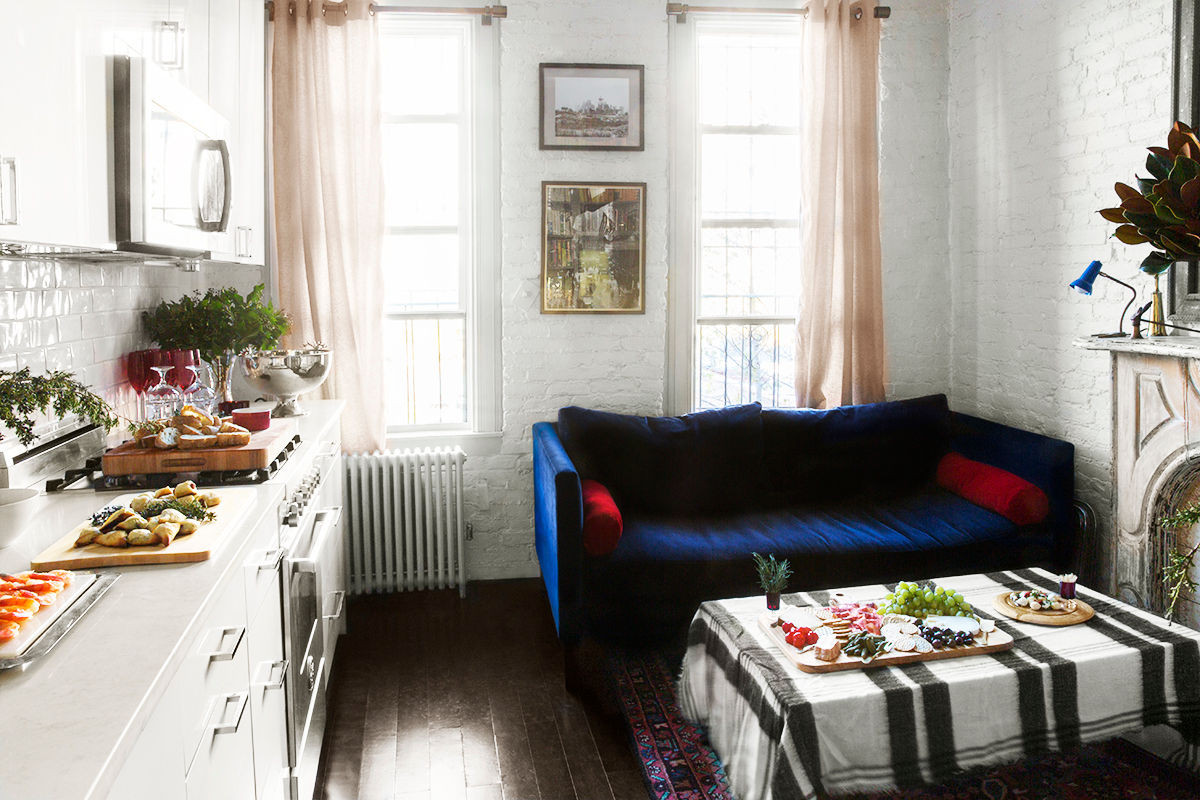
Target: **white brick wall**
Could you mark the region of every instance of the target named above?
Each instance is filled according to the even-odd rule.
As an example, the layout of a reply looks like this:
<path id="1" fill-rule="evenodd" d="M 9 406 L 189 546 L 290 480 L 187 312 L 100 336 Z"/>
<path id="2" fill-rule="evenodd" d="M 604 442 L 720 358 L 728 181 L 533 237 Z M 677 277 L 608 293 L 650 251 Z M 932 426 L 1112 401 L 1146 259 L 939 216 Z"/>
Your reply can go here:
<path id="1" fill-rule="evenodd" d="M 1162 143 L 1171 121 L 1171 3 L 1167 0 L 1081 0 L 1071 3 L 1029 0 L 1003 3 L 952 2 L 949 21 L 950 255 L 954 323 L 951 366 L 952 404 L 958 409 L 1066 439 L 1076 445 L 1077 493 L 1093 505 L 1106 526 L 1110 499 L 1110 378 L 1108 354 L 1077 350 L 1070 345 L 1076 336 L 1112 330 L 1129 293 L 1104 280 L 1091 299 L 1070 292 L 1066 285 L 1094 258 L 1119 278 L 1131 279 L 1146 248 L 1128 248 L 1108 238 L 1113 227 L 1094 213 L 1112 204 L 1114 181 L 1130 182 L 1136 170 L 1144 173 L 1145 145 Z M 1148 279 L 1133 280 L 1145 290 Z"/>
<path id="2" fill-rule="evenodd" d="M 263 279 L 260 267 L 205 266 L 199 273 L 185 273 L 176 268 L 125 263 L 88 264 L 0 259 L 0 369 L 14 369 L 29 366 L 36 372 L 52 369 L 68 370 L 99 391 L 125 416 L 134 416 L 134 397 L 127 384 L 121 358 L 125 353 L 147 346 L 140 324 L 140 312 L 165 299 L 174 299 L 186 292 L 217 286 L 234 286 L 244 293 Z"/>
<path id="3" fill-rule="evenodd" d="M 543 0 L 523 3 L 501 25 L 501 176 L 504 435 L 500 456 L 469 458 L 467 502 L 475 532 L 468 556 L 472 579 L 532 576 L 539 573 L 533 546 L 531 424 L 554 419 L 560 406 L 574 404 L 623 412 L 661 413 L 665 382 L 668 192 L 668 23 L 661 0 Z M 884 24 L 881 66 L 884 84 L 881 101 L 884 262 L 892 394 L 899 397 L 948 390 L 949 360 L 946 157 L 947 31 L 945 0 L 899 0 L 893 18 Z M 562 316 L 539 314 L 539 182 L 549 179 L 644 181 L 648 184 L 646 315 Z M 645 64 L 646 150 L 638 154 L 538 150 L 538 63 L 554 61 Z"/>

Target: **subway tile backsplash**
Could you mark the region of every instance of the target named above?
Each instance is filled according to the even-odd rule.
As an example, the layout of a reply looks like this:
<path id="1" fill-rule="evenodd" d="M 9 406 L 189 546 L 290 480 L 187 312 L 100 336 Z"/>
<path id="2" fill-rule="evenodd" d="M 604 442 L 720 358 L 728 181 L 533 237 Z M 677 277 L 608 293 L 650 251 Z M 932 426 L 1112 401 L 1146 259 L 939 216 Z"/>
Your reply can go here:
<path id="1" fill-rule="evenodd" d="M 0 259 L 0 369 L 15 369 L 28 366 L 36 372 L 58 369 L 70 371 L 105 396 L 122 415 L 132 418 L 136 409 L 135 398 L 126 381 L 122 358 L 127 352 L 149 346 L 140 324 L 140 313 L 164 299 L 173 299 L 192 291 L 230 285 L 244 293 L 263 280 L 263 268 L 251 266 L 205 264 L 198 273 L 186 273 L 174 267 L 145 265 L 139 262 L 88 264 L 59 261 Z"/>

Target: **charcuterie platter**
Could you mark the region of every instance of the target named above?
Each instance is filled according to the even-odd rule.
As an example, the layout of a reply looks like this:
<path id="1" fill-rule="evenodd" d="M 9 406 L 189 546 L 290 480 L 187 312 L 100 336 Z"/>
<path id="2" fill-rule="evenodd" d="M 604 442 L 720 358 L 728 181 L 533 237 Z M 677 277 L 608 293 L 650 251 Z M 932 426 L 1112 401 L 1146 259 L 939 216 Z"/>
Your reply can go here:
<path id="1" fill-rule="evenodd" d="M 1010 649 L 1014 638 L 996 627 L 993 620 L 979 618 L 960 594 L 937 587 L 900 583 L 895 592 L 877 602 L 836 604 L 829 606 L 791 606 L 760 614 L 759 626 L 795 667 L 805 672 L 820 673 L 898 665 L 992 653 Z"/>

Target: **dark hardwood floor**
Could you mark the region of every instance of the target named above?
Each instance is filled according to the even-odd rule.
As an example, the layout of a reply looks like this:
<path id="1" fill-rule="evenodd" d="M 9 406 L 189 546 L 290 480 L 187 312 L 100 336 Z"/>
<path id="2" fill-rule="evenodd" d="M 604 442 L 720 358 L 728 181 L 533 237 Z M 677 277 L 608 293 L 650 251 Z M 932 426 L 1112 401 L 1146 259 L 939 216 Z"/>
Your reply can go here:
<path id="1" fill-rule="evenodd" d="M 623 724 L 598 702 L 582 702 L 564 690 L 562 656 L 542 585 L 536 580 L 470 583 L 465 601 L 451 590 L 351 598 L 347 634 L 341 639 L 332 678 L 328 726 L 316 792 L 317 800 L 644 800 L 648 797 Z"/>

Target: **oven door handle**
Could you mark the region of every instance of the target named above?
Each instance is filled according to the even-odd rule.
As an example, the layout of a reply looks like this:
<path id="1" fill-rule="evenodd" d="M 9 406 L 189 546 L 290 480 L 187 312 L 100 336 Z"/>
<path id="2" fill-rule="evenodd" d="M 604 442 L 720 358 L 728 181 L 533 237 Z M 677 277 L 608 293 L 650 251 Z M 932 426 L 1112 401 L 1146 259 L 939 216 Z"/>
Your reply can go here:
<path id="1" fill-rule="evenodd" d="M 323 552 L 327 538 L 336 528 L 337 524 L 340 520 L 342 508 L 340 506 L 316 511 L 315 521 L 318 531 L 314 536 L 310 550 L 311 556 L 291 560 L 295 572 L 316 574 L 317 570 L 317 559 L 314 555 Z"/>

